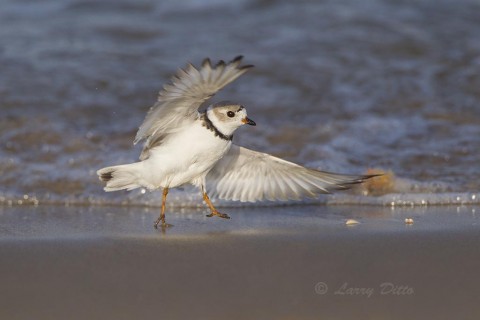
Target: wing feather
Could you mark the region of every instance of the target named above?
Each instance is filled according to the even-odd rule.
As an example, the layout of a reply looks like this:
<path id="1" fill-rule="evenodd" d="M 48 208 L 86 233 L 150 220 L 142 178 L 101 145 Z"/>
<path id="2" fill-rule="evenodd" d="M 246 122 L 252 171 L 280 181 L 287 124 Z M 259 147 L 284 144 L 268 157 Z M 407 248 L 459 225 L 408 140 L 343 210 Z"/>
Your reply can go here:
<path id="1" fill-rule="evenodd" d="M 245 202 L 252 202 L 266 200 L 298 200 L 302 198 L 313 198 L 321 194 L 329 193 L 334 190 L 348 189 L 353 185 L 364 181 L 375 175 L 346 175 L 321 171 L 304 167 L 267 154 L 232 145 L 231 149 L 213 168 L 206 177 L 207 189 L 211 196 L 229 200 L 235 200 Z"/>
<path id="2" fill-rule="evenodd" d="M 145 140 L 144 148 L 140 157 L 141 160 L 148 158 L 150 149 L 162 143 L 163 139 L 169 134 L 180 130 L 185 126 L 191 124 L 198 116 L 198 110 L 202 104 L 224 87 L 236 79 L 253 66 L 249 65 L 241 66 L 242 56 L 238 56 L 227 64 L 221 60 L 216 66 L 212 67 L 210 60 L 207 58 L 203 62 L 199 70 L 189 62 L 184 69 L 179 69 L 175 75 L 171 78 L 171 83 L 165 84 L 159 93 L 157 101 L 147 114 L 135 137 L 134 144 L 139 142 Z"/>

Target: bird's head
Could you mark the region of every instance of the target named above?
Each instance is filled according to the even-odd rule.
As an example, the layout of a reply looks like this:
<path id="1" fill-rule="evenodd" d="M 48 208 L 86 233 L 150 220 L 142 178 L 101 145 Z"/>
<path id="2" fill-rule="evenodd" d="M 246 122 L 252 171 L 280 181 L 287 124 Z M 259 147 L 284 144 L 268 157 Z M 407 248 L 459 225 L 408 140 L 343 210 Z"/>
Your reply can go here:
<path id="1" fill-rule="evenodd" d="M 247 113 L 245 107 L 239 104 L 230 102 L 220 102 L 212 105 L 208 107 L 207 112 L 208 117 L 214 126 L 222 133 L 227 136 L 232 135 L 236 129 L 245 124 L 254 126 L 257 124 L 255 122 L 247 117 Z"/>

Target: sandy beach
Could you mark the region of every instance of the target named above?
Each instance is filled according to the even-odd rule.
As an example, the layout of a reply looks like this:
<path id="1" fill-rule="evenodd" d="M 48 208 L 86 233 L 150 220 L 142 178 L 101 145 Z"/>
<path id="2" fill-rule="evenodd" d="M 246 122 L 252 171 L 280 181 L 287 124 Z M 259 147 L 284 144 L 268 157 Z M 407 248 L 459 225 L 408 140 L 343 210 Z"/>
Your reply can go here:
<path id="1" fill-rule="evenodd" d="M 346 207 L 302 206 L 224 209 L 231 215 L 232 220 L 208 219 L 202 210 L 170 209 L 166 219 L 175 226 L 163 232 L 152 227 L 157 210 L 143 208 L 38 206 L 38 207 L 0 207 L 0 270 L 2 289 L 0 300 L 0 319 L 321 319 L 479 319 L 478 298 L 480 258 L 480 228 L 474 207 L 443 207 L 393 210 L 381 207 Z M 353 226 L 344 224 L 349 218 L 361 222 Z M 412 225 L 405 225 L 406 217 L 415 220 Z"/>

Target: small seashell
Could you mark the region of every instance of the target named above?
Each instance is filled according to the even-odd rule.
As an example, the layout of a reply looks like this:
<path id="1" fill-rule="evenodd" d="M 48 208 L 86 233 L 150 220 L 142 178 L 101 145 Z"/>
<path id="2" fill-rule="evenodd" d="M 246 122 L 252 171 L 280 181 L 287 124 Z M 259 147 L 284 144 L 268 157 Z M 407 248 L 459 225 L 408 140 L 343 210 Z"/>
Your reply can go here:
<path id="1" fill-rule="evenodd" d="M 410 225 L 412 225 L 414 222 L 415 221 L 411 218 L 407 218 L 403 221 L 405 221 L 405 224 Z"/>
<path id="2" fill-rule="evenodd" d="M 354 219 L 348 219 L 345 223 L 347 226 L 356 225 L 360 223 L 360 222 Z"/>

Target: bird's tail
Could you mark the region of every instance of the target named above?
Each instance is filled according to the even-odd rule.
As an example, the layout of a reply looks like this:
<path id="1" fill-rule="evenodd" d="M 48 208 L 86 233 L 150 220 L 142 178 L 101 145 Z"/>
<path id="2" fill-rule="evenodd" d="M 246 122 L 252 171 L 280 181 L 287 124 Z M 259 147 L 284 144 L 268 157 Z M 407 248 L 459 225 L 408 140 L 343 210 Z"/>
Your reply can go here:
<path id="1" fill-rule="evenodd" d="M 125 190 L 123 189 L 130 190 L 143 186 L 139 183 L 141 178 L 142 168 L 143 163 L 138 162 L 130 164 L 114 166 L 103 168 L 97 171 L 97 176 L 98 174 L 100 180 L 107 183 L 103 190 L 108 192 L 112 191 Z"/>

